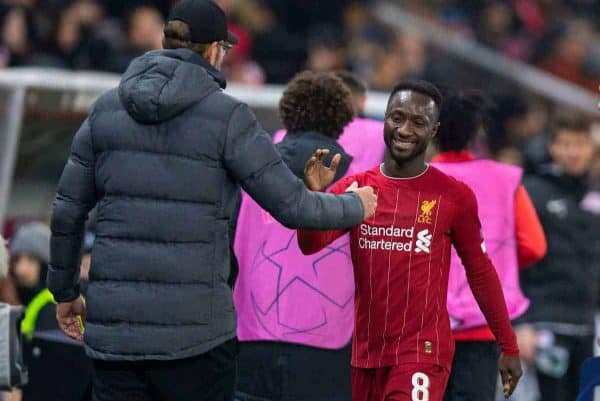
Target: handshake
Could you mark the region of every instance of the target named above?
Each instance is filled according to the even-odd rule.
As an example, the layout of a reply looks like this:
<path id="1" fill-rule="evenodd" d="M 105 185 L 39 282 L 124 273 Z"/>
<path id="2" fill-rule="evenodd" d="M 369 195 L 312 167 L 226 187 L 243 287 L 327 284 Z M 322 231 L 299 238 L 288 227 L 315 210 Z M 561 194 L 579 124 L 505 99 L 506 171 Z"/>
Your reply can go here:
<path id="1" fill-rule="evenodd" d="M 323 163 L 325 157 L 329 154 L 329 150 L 325 149 L 317 149 L 313 155 L 306 163 L 304 173 L 304 181 L 306 186 L 313 191 L 323 191 L 332 183 L 337 171 L 341 158 L 341 154 L 336 154 L 333 158 L 328 168 Z M 354 181 L 346 190 L 346 192 L 353 192 L 357 194 L 362 203 L 364 211 L 364 219 L 371 217 L 375 212 L 377 205 L 377 196 L 374 192 L 371 186 L 358 187 L 358 183 Z"/>

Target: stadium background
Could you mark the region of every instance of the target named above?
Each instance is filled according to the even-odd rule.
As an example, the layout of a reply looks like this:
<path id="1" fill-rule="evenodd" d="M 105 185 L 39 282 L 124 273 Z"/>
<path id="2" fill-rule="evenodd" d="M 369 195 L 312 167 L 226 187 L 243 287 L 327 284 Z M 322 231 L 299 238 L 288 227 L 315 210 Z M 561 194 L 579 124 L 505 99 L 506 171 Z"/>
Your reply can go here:
<path id="1" fill-rule="evenodd" d="M 481 89 L 494 99 L 494 124 L 489 133 L 489 157 L 521 165 L 528 171 L 547 159 L 545 144 L 552 116 L 558 111 L 571 110 L 588 114 L 598 121 L 597 92 L 600 81 L 600 1 L 590 0 L 487 0 L 371 1 L 333 0 L 218 0 L 241 42 L 226 59 L 224 70 L 229 82 L 227 92 L 249 103 L 269 133 L 280 127 L 276 107 L 284 84 L 297 72 L 306 68 L 315 70 L 350 69 L 369 83 L 368 115 L 381 119 L 389 91 L 400 78 L 419 77 L 445 86 Z M 64 165 L 72 137 L 97 94 L 114 86 L 132 58 L 160 46 L 163 23 L 171 0 L 2 0 L 0 6 L 0 225 L 8 238 L 19 223 L 32 220 L 48 221 L 57 180 Z M 600 155 L 596 156 L 591 175 L 592 205 L 600 213 Z M 600 124 L 593 129 L 596 142 L 600 145 Z"/>

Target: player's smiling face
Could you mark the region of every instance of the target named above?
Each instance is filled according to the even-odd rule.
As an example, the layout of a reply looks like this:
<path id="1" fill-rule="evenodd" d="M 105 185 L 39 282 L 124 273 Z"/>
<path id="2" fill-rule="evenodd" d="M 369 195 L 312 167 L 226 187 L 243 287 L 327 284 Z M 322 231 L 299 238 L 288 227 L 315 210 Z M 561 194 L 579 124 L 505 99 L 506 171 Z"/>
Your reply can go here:
<path id="1" fill-rule="evenodd" d="M 438 115 L 438 108 L 433 99 L 426 95 L 410 90 L 401 90 L 391 98 L 386 111 L 384 130 L 384 139 L 389 153 L 394 160 L 400 164 L 411 160 L 425 152 L 432 138 L 436 133 L 439 125 L 437 121 Z"/>

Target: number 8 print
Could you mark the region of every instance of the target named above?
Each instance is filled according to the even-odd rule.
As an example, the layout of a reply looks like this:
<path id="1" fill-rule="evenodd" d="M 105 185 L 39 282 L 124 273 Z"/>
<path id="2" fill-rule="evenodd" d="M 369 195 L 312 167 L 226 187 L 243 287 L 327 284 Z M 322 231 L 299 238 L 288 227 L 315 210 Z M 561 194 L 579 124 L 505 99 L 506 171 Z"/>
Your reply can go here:
<path id="1" fill-rule="evenodd" d="M 411 395 L 412 401 L 429 401 L 429 390 L 430 382 L 429 377 L 425 374 L 421 372 L 416 372 L 412 377 L 412 381 L 413 389 Z"/>

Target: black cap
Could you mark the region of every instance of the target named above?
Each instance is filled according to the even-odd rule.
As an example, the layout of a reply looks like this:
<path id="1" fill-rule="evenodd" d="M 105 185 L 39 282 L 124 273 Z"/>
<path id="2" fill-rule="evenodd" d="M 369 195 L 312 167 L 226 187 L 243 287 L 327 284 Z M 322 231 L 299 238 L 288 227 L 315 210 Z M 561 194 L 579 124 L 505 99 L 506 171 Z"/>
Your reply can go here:
<path id="1" fill-rule="evenodd" d="M 182 0 L 174 5 L 170 13 L 167 21 L 179 20 L 187 24 L 190 29 L 192 42 L 204 44 L 222 40 L 233 44 L 237 44 L 238 40 L 236 36 L 227 30 L 227 23 L 225 14 L 220 7 L 210 0 Z"/>

